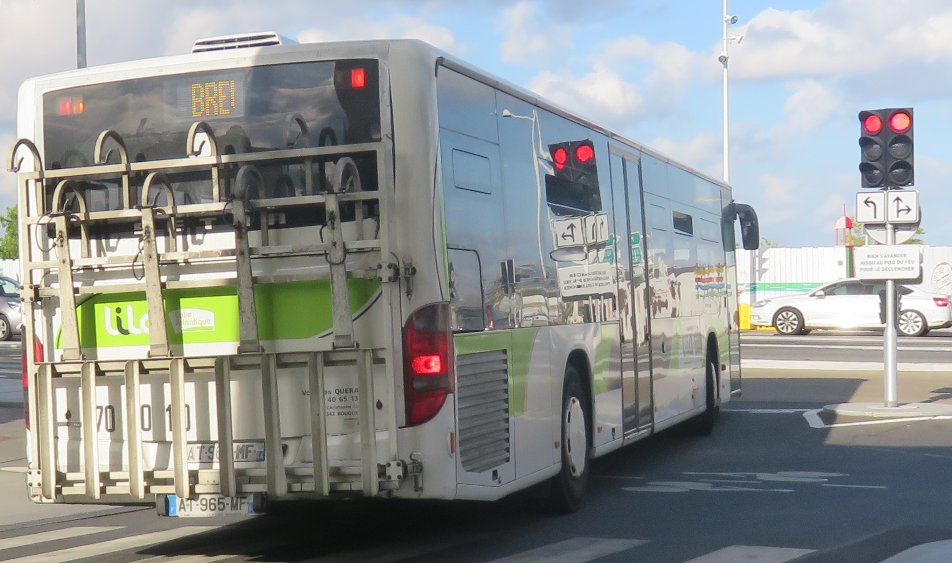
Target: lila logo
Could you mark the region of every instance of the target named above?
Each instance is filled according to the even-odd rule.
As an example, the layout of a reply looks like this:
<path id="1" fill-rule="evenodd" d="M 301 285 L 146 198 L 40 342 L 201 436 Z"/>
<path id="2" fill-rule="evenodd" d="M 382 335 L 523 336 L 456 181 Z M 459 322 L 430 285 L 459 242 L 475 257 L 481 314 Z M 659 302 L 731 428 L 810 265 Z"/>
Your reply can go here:
<path id="1" fill-rule="evenodd" d="M 113 336 L 122 336 L 148 334 L 149 330 L 148 314 L 143 314 L 136 322 L 133 306 L 128 304 L 123 308 L 121 305 L 114 308 L 108 307 L 104 308 L 105 319 L 105 326 L 107 333 Z"/>

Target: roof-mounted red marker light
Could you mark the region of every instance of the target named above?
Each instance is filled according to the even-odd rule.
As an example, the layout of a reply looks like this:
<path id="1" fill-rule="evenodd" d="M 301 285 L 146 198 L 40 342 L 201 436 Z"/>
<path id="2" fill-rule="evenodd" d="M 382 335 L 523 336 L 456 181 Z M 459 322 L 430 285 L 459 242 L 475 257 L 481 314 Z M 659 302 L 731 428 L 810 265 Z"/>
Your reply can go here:
<path id="1" fill-rule="evenodd" d="M 366 70 L 362 67 L 357 67 L 350 70 L 350 84 L 352 89 L 361 89 L 366 87 L 367 81 Z"/>

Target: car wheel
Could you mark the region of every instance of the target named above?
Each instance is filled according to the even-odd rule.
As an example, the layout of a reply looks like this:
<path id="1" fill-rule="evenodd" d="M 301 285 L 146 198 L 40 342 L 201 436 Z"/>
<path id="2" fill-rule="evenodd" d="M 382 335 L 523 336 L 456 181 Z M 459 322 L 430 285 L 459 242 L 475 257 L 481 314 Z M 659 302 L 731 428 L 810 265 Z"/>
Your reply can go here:
<path id="1" fill-rule="evenodd" d="M 561 416 L 561 471 L 554 479 L 551 497 L 553 510 L 562 513 L 569 513 L 578 510 L 588 484 L 590 457 L 589 407 L 582 383 L 582 379 L 574 366 L 568 365 L 565 370 Z"/>
<path id="2" fill-rule="evenodd" d="M 900 311 L 897 319 L 896 326 L 898 333 L 905 336 L 923 336 L 928 330 L 928 326 L 923 315 L 917 311 L 912 310 Z"/>
<path id="3" fill-rule="evenodd" d="M 773 324 L 776 331 L 781 334 L 786 335 L 794 335 L 804 333 L 804 321 L 801 313 L 795 309 L 789 308 L 784 308 L 776 313 Z"/>
<path id="4" fill-rule="evenodd" d="M 0 316 L 0 341 L 7 341 L 11 339 L 12 333 L 11 327 L 9 322 L 7 318 L 1 315 Z"/>

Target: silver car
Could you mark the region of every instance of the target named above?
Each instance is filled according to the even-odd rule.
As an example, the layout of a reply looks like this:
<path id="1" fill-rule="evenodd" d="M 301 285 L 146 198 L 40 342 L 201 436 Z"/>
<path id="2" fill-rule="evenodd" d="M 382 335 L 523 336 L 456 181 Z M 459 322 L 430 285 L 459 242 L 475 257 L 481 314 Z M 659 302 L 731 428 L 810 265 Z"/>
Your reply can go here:
<path id="1" fill-rule="evenodd" d="M 0 276 L 0 340 L 4 341 L 8 340 L 14 335 L 19 335 L 22 328 L 20 286 L 18 282 L 8 277 Z"/>
<path id="2" fill-rule="evenodd" d="M 813 329 L 882 329 L 884 325 L 881 316 L 885 310 L 881 296 L 885 296 L 885 281 L 866 282 L 852 278 L 824 285 L 808 293 L 761 300 L 751 306 L 751 325 L 756 326 L 773 326 L 778 333 L 788 335 L 803 334 Z M 901 336 L 922 336 L 932 329 L 952 326 L 952 310 L 949 296 L 896 284 L 899 295 L 899 310 L 897 318 L 897 331 Z"/>

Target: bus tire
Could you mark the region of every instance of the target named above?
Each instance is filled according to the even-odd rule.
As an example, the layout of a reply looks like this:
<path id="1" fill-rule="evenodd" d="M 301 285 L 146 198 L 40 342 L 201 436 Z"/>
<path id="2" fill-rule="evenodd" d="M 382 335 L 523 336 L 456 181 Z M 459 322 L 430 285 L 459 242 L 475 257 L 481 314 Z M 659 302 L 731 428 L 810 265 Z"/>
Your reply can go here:
<path id="1" fill-rule="evenodd" d="M 708 355 L 706 362 L 705 385 L 706 407 L 704 412 L 696 417 L 694 421 L 694 428 L 697 434 L 702 435 L 710 435 L 713 431 L 717 417 L 719 413 L 719 407 L 717 399 L 718 381 L 716 360 Z"/>
<path id="2" fill-rule="evenodd" d="M 590 450 L 591 444 L 589 403 L 578 370 L 571 364 L 566 367 L 563 386 L 561 416 L 560 420 L 561 432 L 561 470 L 552 483 L 551 501 L 553 509 L 559 513 L 570 513 L 579 510 L 588 484 L 590 469 Z"/>

